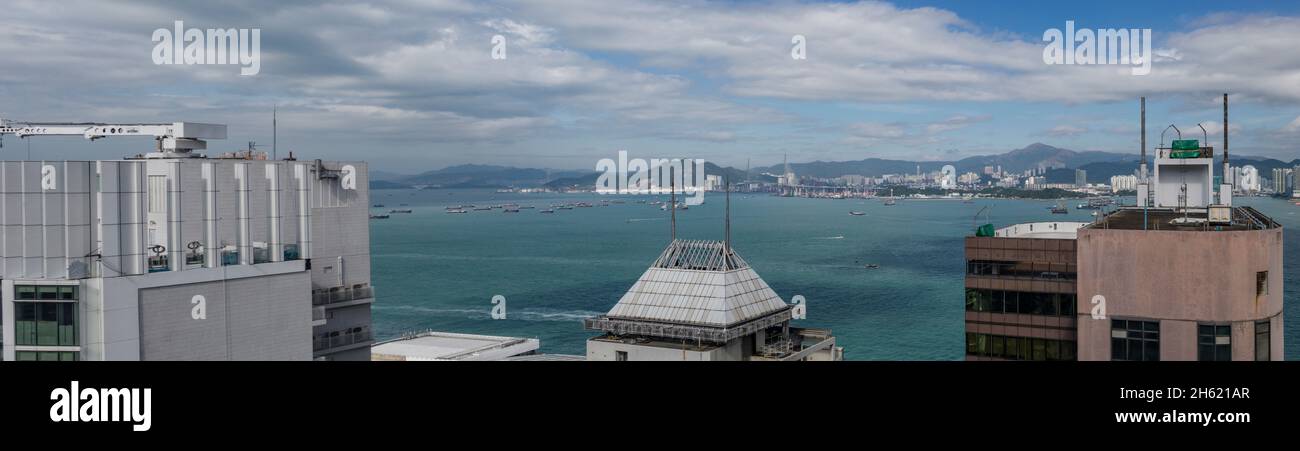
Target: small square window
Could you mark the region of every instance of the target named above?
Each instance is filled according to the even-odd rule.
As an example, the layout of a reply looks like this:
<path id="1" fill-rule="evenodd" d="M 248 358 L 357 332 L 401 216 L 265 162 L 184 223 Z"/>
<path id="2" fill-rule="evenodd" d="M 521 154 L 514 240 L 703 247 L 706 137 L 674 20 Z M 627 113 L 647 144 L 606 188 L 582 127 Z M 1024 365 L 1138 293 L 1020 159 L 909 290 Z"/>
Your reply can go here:
<path id="1" fill-rule="evenodd" d="M 628 361 L 628 353 L 625 351 L 615 351 L 615 361 Z"/>
<path id="2" fill-rule="evenodd" d="M 1268 294 L 1268 271 L 1263 271 L 1261 272 L 1257 272 L 1256 282 L 1256 286 L 1257 296 L 1264 295 Z"/>

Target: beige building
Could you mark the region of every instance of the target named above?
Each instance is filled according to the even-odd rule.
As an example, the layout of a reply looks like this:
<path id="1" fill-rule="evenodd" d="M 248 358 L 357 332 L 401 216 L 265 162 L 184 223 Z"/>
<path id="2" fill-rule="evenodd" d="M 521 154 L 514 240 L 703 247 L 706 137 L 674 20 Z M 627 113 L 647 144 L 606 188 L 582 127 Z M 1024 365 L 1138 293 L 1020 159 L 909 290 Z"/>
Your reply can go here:
<path id="1" fill-rule="evenodd" d="M 1079 360 L 1283 360 L 1283 235 L 1281 226 L 1250 207 L 1234 207 L 1232 224 L 1210 225 L 1204 213 L 1183 214 L 1165 210 L 1124 209 L 1080 230 L 1077 237 L 1079 318 L 1078 322 Z M 1090 314 L 1093 307 L 1104 303 L 1105 315 L 1099 318 Z M 1192 219 L 1184 226 L 1173 222 L 1180 218 Z"/>

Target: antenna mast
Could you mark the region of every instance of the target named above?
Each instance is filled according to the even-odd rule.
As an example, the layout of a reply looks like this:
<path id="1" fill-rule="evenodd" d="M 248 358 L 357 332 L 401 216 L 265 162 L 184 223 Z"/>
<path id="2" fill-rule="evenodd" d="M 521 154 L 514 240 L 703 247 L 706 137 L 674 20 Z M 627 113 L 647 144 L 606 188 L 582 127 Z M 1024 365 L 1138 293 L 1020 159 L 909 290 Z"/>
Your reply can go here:
<path id="1" fill-rule="evenodd" d="M 724 244 L 724 258 L 729 258 L 731 243 L 731 232 L 730 209 L 730 191 L 729 174 L 724 176 L 725 178 L 724 185 L 725 183 L 725 221 Z"/>
<path id="2" fill-rule="evenodd" d="M 277 134 L 278 130 L 277 125 L 278 105 L 274 105 L 273 108 L 273 153 L 272 160 L 278 160 Z"/>
<path id="3" fill-rule="evenodd" d="M 676 230 L 675 213 L 677 205 L 675 198 L 675 176 L 673 172 L 673 167 L 670 163 L 669 167 L 670 185 L 670 234 L 671 242 L 675 242 Z"/>

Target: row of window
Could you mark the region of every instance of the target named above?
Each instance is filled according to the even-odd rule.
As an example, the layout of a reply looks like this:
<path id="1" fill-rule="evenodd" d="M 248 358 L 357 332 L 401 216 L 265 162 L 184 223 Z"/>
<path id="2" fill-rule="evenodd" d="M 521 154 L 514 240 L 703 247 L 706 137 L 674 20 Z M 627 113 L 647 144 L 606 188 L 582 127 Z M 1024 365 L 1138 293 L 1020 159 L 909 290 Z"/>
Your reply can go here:
<path id="1" fill-rule="evenodd" d="M 170 270 L 170 257 L 164 253 L 148 257 L 148 264 L 149 272 L 161 272 Z M 206 261 L 206 251 L 201 248 L 195 248 L 185 254 L 185 264 L 191 266 L 202 266 Z M 225 266 L 240 265 L 239 252 L 235 250 L 220 250 L 220 265 Z M 300 254 L 297 244 L 285 244 L 282 253 L 283 261 L 292 261 L 300 259 Z M 253 252 L 253 264 L 270 263 L 270 250 L 266 248 L 254 247 Z M 166 251 L 163 246 L 154 252 Z"/>
<path id="2" fill-rule="evenodd" d="M 1045 293 L 993 290 L 966 288 L 966 311 L 980 312 L 1009 313 L 1073 317 L 1076 313 L 1076 296 L 1071 293 Z"/>
<path id="3" fill-rule="evenodd" d="M 1160 325 L 1158 321 L 1146 321 L 1113 319 L 1111 325 L 1112 360 L 1155 361 L 1160 360 Z M 1197 324 L 1197 358 L 1201 361 L 1232 361 L 1232 339 L 1231 326 L 1216 324 Z M 1270 361 L 1271 345 L 1271 329 L 1269 320 L 1255 322 L 1255 361 Z"/>
<path id="4" fill-rule="evenodd" d="M 1076 279 L 1076 273 L 1073 265 L 1050 263 L 989 261 L 983 260 L 970 260 L 967 266 L 967 274 L 976 275 L 1049 279 L 1072 280 Z"/>
<path id="5" fill-rule="evenodd" d="M 15 361 L 79 361 L 79 352 L 71 351 L 15 351 Z"/>
<path id="6" fill-rule="evenodd" d="M 78 300 L 78 286 L 72 285 L 14 285 L 14 300 Z"/>
<path id="7" fill-rule="evenodd" d="M 1056 361 L 1061 360 L 1076 360 L 1076 345 L 1075 341 L 1020 337 L 1013 337 L 974 333 L 966 333 L 967 348 L 966 354 L 971 356 L 990 357 L 1014 360 Z"/>

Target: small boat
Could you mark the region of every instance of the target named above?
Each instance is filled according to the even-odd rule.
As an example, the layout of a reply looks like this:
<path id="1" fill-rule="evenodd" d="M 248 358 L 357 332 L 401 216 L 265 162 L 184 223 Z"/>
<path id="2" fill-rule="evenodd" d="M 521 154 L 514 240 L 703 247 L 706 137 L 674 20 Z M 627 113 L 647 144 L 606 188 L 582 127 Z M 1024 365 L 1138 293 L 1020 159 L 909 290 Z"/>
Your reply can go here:
<path id="1" fill-rule="evenodd" d="M 860 211 L 850 211 L 849 214 L 855 216 L 863 216 L 867 213 Z"/>
<path id="2" fill-rule="evenodd" d="M 537 207 L 533 206 L 523 206 L 517 208 L 526 209 L 534 209 Z"/>
<path id="3" fill-rule="evenodd" d="M 371 219 L 389 219 L 391 215 L 385 214 L 373 214 L 368 217 Z"/>
<path id="4" fill-rule="evenodd" d="M 551 209 L 542 209 L 544 210 L 540 210 L 539 213 L 550 214 L 556 213 L 555 212 L 555 210 Z"/>
<path id="5" fill-rule="evenodd" d="M 519 208 L 504 208 L 503 211 L 505 213 L 518 213 L 520 212 Z"/>
<path id="6" fill-rule="evenodd" d="M 448 209 L 447 208 L 446 213 L 451 214 L 461 214 L 468 213 L 468 211 L 463 209 Z"/>
<path id="7" fill-rule="evenodd" d="M 1068 214 L 1069 212 L 1068 208 L 1065 207 L 1063 203 L 1059 203 L 1055 206 L 1050 208 L 1050 212 L 1053 214 Z"/>
<path id="8" fill-rule="evenodd" d="M 891 206 L 896 205 L 896 201 L 895 200 L 891 198 L 884 201 L 884 205 L 887 206 Z"/>
<path id="9" fill-rule="evenodd" d="M 413 210 L 409 209 L 394 209 L 389 212 L 390 213 L 403 213 L 408 214 L 413 212 Z"/>
<path id="10" fill-rule="evenodd" d="M 864 268 L 869 269 L 877 269 L 881 266 L 878 264 L 873 264 L 875 263 L 871 264 L 866 264 L 864 267 Z"/>
<path id="11" fill-rule="evenodd" d="M 493 209 L 492 207 L 475 207 L 477 208 L 473 208 L 473 210 L 478 211 L 489 211 Z"/>
<path id="12" fill-rule="evenodd" d="M 371 207 L 376 208 L 383 208 L 386 206 L 383 204 L 375 204 Z"/>

